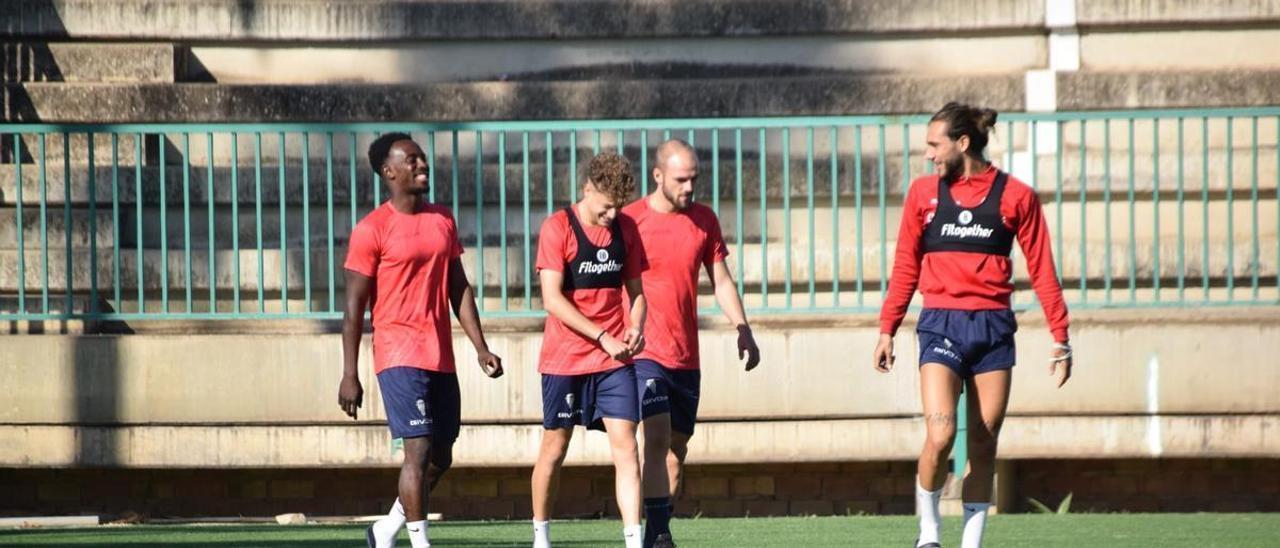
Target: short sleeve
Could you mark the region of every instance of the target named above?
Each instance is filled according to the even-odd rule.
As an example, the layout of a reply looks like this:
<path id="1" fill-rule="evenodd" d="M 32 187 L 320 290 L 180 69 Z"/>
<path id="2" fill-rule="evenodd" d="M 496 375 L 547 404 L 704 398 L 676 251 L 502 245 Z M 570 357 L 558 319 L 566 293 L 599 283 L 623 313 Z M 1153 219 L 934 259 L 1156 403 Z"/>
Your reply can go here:
<path id="1" fill-rule="evenodd" d="M 350 236 L 346 260 L 344 264 L 344 268 L 371 278 L 376 275 L 380 257 L 380 248 L 375 230 L 367 223 L 361 222 L 356 225 Z"/>
<path id="2" fill-rule="evenodd" d="M 535 271 L 547 270 L 563 272 L 565 268 L 567 222 L 562 214 L 558 213 L 547 218 L 543 223 L 538 235 L 538 248 L 535 266 Z"/>
<path id="3" fill-rule="evenodd" d="M 618 220 L 626 248 L 626 257 L 623 268 L 623 279 L 630 279 L 639 278 L 643 272 L 649 269 L 646 253 L 640 237 L 638 228 L 633 219 L 627 216 L 619 216 Z"/>
<path id="4" fill-rule="evenodd" d="M 702 257 L 702 261 L 705 267 L 709 268 L 715 263 L 724 261 L 730 253 L 724 241 L 721 228 L 718 220 L 712 211 L 700 219 L 700 223 L 707 236 Z"/>

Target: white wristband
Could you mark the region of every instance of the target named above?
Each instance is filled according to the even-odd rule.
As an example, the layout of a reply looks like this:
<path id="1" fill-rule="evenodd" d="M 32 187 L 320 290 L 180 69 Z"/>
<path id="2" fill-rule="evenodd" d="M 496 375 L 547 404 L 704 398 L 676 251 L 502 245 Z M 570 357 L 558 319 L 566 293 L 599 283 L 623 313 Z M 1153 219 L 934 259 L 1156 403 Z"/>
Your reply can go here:
<path id="1" fill-rule="evenodd" d="M 1055 342 L 1052 347 L 1056 350 L 1066 350 L 1064 355 L 1051 357 L 1050 362 L 1053 363 L 1066 360 L 1071 359 L 1073 352 L 1070 344 Z"/>

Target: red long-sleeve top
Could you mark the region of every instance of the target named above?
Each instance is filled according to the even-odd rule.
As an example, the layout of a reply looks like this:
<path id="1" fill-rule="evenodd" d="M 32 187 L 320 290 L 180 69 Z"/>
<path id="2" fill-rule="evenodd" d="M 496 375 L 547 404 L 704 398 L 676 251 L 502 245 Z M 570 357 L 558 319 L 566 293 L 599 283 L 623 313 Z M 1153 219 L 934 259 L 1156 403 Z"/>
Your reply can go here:
<path id="1" fill-rule="evenodd" d="M 930 175 L 914 180 L 905 199 L 892 274 L 880 317 L 882 333 L 894 335 L 903 320 L 917 285 L 922 293 L 925 308 L 970 310 L 1004 309 L 1010 306 L 1012 262 L 1008 257 L 968 252 L 946 251 L 924 254 L 923 235 L 936 210 L 938 195 L 938 176 Z M 1026 259 L 1032 287 L 1039 298 L 1049 327 L 1056 342 L 1068 341 L 1069 319 L 1053 260 L 1050 237 L 1038 197 L 1028 185 L 1010 176 L 1000 203 L 1000 211 L 1006 226 L 1013 231 Z M 982 203 L 994 183 L 997 169 L 991 167 L 973 177 L 961 177 L 950 185 L 952 198 L 963 207 L 975 207 Z"/>

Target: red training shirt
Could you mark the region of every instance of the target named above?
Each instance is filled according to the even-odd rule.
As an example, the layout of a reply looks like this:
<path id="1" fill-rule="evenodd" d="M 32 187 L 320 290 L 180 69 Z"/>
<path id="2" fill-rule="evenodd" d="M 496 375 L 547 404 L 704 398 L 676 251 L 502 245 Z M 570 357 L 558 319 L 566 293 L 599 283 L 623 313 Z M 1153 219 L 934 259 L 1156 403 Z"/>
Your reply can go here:
<path id="1" fill-rule="evenodd" d="M 538 369 L 541 373 L 559 375 L 581 375 L 611 370 L 624 365 L 607 354 L 597 342 L 576 332 L 552 315 L 547 315 Z M 566 293 L 567 298 L 582 314 L 620 341 L 629 325 L 629 302 L 625 294 L 625 287 L 615 288 L 580 289 Z M 576 256 L 578 248 L 576 236 L 569 223 L 566 210 L 559 210 L 544 221 L 538 236 L 538 251 L 535 265 L 536 271 L 551 270 L 567 275 L 566 264 Z M 624 280 L 640 278 L 648 263 L 634 221 L 627 216 L 619 214 L 613 222 L 618 223 L 626 248 L 622 274 Z M 590 225 L 578 218 L 591 244 L 603 247 L 613 242 L 611 228 Z M 571 208 L 576 213 L 576 206 Z"/>
<path id="2" fill-rule="evenodd" d="M 1002 309 L 1010 306 L 1012 262 L 1010 258 L 979 253 L 948 251 L 925 254 L 923 244 L 925 228 L 935 212 L 938 196 L 938 175 L 928 175 L 914 180 L 905 198 L 892 275 L 880 316 L 881 333 L 893 335 L 901 324 L 918 283 L 926 308 L 970 310 Z M 1026 259 L 1032 287 L 1038 296 L 1055 342 L 1067 342 L 1069 319 L 1053 260 L 1050 237 L 1040 202 L 1033 189 L 1010 174 L 1000 205 L 1000 211 L 1006 226 L 1013 231 Z M 952 197 L 963 207 L 975 207 L 982 203 L 994 183 L 997 170 L 993 166 L 972 177 L 961 177 L 950 185 Z"/>
<path id="3" fill-rule="evenodd" d="M 463 254 L 454 219 L 448 209 L 425 203 L 419 212 L 412 214 L 400 213 L 388 202 L 371 212 L 358 223 L 351 233 L 345 268 L 368 277 L 373 280 L 372 314 L 375 373 L 390 367 L 404 366 L 445 373 L 456 372 L 452 346 L 448 283 L 449 262 Z"/>
<path id="4" fill-rule="evenodd" d="M 703 204 L 692 203 L 683 211 L 661 213 L 651 208 L 646 197 L 624 207 L 623 212 L 635 220 L 649 265 L 642 276 L 648 309 L 645 332 L 646 346 L 638 358 L 653 360 L 668 368 L 679 370 L 694 370 L 700 367 L 697 321 L 697 290 L 700 266 L 710 270 L 715 263 L 725 260 L 729 253 L 723 239 L 719 222 L 714 212 Z"/>

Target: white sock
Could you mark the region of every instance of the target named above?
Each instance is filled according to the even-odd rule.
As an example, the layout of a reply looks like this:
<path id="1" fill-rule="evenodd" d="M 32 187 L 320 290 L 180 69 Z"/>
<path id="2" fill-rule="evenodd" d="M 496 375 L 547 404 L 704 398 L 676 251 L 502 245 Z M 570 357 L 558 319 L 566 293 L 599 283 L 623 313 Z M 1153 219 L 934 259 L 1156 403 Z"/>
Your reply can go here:
<path id="1" fill-rule="evenodd" d="M 413 548 L 430 548 L 427 531 L 428 526 L 426 520 L 421 521 L 409 522 L 405 525 L 409 533 L 409 538 Z"/>
<path id="2" fill-rule="evenodd" d="M 637 525 L 627 526 L 624 527 L 624 536 L 625 548 L 642 548 L 643 534 L 643 526 L 638 524 Z"/>
<path id="3" fill-rule="evenodd" d="M 550 530 L 550 525 L 549 521 L 537 521 L 533 521 L 534 539 L 533 548 L 551 548 L 549 528 Z"/>
<path id="4" fill-rule="evenodd" d="M 406 520 L 403 509 L 398 497 L 388 514 L 374 523 L 372 527 L 377 548 L 393 548 L 397 536 L 399 531 L 405 524 Z"/>
<path id="5" fill-rule="evenodd" d="M 916 502 L 920 525 L 917 547 L 930 543 L 939 543 L 941 523 L 939 512 L 939 504 L 942 488 L 932 491 L 925 490 L 917 480 L 916 491 Z"/>
<path id="6" fill-rule="evenodd" d="M 966 503 L 963 503 L 963 515 L 964 525 L 962 541 L 962 548 L 981 548 L 987 511 L 991 504 L 989 503 Z"/>

